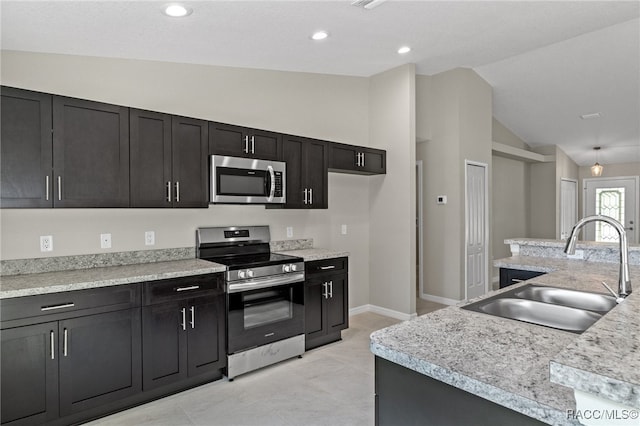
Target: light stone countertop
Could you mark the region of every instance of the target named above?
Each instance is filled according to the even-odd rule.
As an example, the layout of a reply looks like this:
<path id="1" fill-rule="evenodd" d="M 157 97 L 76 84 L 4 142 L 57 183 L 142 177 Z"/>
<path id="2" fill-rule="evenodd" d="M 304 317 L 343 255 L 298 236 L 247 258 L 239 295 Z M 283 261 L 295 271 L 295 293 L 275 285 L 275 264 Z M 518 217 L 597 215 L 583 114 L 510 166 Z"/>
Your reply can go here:
<path id="1" fill-rule="evenodd" d="M 219 264 L 198 259 L 189 259 L 187 260 L 168 261 L 119 266 L 115 266 L 18 275 L 0 277 L 0 299 L 102 287 L 140 282 L 166 279 L 220 272 L 225 271 L 225 266 Z"/>
<path id="2" fill-rule="evenodd" d="M 277 251 L 277 253 L 287 255 L 295 256 L 303 258 L 305 262 L 319 260 L 342 257 L 348 257 L 349 253 L 344 251 L 340 251 L 328 249 L 318 248 L 309 248 L 307 249 L 302 249 L 282 251 Z"/>
<path id="3" fill-rule="evenodd" d="M 567 418 L 567 410 L 576 410 L 572 389 L 566 386 L 581 385 L 584 389 L 633 407 L 639 407 L 640 387 L 640 323 L 638 319 L 640 291 L 630 295 L 624 303 L 615 307 L 592 327 L 581 335 L 461 309 L 465 302 L 374 332 L 371 336 L 371 351 L 378 356 L 549 424 L 579 424 L 576 420 Z M 604 292 L 600 281 L 616 284 L 619 270 L 616 264 L 517 256 L 496 261 L 496 266 L 542 271 L 550 273 L 527 281 L 541 284 L 587 291 Z M 485 298 L 526 284 L 522 283 L 481 296 Z M 631 267 L 631 276 L 640 276 L 640 267 Z"/>

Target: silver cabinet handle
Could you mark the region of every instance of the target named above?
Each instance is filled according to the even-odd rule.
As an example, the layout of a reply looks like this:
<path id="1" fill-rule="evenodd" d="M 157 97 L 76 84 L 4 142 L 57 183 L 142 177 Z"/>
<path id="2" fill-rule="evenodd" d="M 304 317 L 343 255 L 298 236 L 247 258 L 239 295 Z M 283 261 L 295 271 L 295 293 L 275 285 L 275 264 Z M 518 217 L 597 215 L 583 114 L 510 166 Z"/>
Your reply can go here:
<path id="1" fill-rule="evenodd" d="M 61 201 L 62 197 L 62 193 L 61 184 L 62 186 L 61 180 L 61 176 L 59 175 L 57 179 L 58 181 L 58 200 Z"/>
<path id="2" fill-rule="evenodd" d="M 329 283 L 329 297 L 332 298 L 333 296 L 333 283 L 331 280 Z"/>
<path id="3" fill-rule="evenodd" d="M 322 295 L 326 300 L 328 297 L 328 286 L 326 282 L 324 282 L 323 285 L 323 291 Z"/>
<path id="4" fill-rule="evenodd" d="M 45 197 L 46 201 L 49 201 L 50 184 L 49 179 L 49 175 L 47 175 L 45 181 Z"/>
<path id="5" fill-rule="evenodd" d="M 313 191 L 311 187 L 309 190 L 309 204 L 312 205 L 313 203 Z"/>
<path id="6" fill-rule="evenodd" d="M 51 353 L 51 359 L 54 360 L 55 358 L 55 335 L 54 331 L 50 331 L 50 335 Z"/>
<path id="7" fill-rule="evenodd" d="M 249 153 L 249 139 L 248 135 L 244 137 L 245 146 L 244 151 L 245 153 Z"/>
<path id="8" fill-rule="evenodd" d="M 364 151 L 361 155 L 361 166 L 364 167 L 365 165 L 365 155 Z"/>
<path id="9" fill-rule="evenodd" d="M 195 290 L 200 288 L 200 286 L 198 285 L 193 285 L 195 286 L 182 287 L 176 288 L 175 291 L 177 292 Z"/>
<path id="10" fill-rule="evenodd" d="M 356 153 L 356 166 L 358 166 L 359 168 L 360 164 L 360 153 Z"/>
<path id="11" fill-rule="evenodd" d="M 166 185 L 167 191 L 167 196 L 166 201 L 170 203 L 172 200 L 171 182 L 172 181 L 168 181 Z"/>
<path id="12" fill-rule="evenodd" d="M 66 357 L 67 357 L 68 353 L 68 332 L 67 328 L 64 328 L 63 335 L 63 356 Z"/>
<path id="13" fill-rule="evenodd" d="M 195 306 L 191 306 L 190 308 L 191 318 L 190 324 L 192 329 L 196 328 L 195 327 Z"/>
<path id="14" fill-rule="evenodd" d="M 251 136 L 251 153 L 254 154 L 255 154 L 255 137 L 253 136 Z"/>
<path id="15" fill-rule="evenodd" d="M 511 281 L 515 283 L 518 283 L 526 281 L 527 280 L 512 278 Z"/>
<path id="16" fill-rule="evenodd" d="M 41 311 L 45 312 L 48 311 L 66 308 L 73 307 L 76 305 L 73 303 L 66 303 L 64 304 L 48 306 L 45 306 L 41 307 Z"/>
<path id="17" fill-rule="evenodd" d="M 182 316 L 182 323 L 180 324 L 183 330 L 186 330 L 186 308 L 182 308 L 181 310 Z"/>
<path id="18" fill-rule="evenodd" d="M 175 184 L 175 188 L 176 192 L 175 199 L 176 203 L 179 203 L 180 201 L 180 186 L 179 181 L 176 181 Z"/>
<path id="19" fill-rule="evenodd" d="M 335 265 L 329 265 L 327 266 L 322 266 L 318 268 L 322 270 L 327 270 L 334 269 L 335 267 Z"/>
<path id="20" fill-rule="evenodd" d="M 307 191 L 308 191 L 306 187 L 304 190 L 304 198 L 303 203 L 306 205 L 308 203 L 307 198 Z"/>

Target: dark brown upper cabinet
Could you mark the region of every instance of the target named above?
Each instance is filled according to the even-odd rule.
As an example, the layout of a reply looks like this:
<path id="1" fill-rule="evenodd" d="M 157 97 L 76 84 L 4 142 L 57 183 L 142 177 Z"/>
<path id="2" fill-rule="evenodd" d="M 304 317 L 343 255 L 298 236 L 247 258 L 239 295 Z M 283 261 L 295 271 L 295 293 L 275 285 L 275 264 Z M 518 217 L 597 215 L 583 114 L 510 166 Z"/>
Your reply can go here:
<path id="1" fill-rule="evenodd" d="M 369 175 L 386 173 L 386 151 L 371 148 L 335 143 L 330 143 L 329 152 L 329 171 L 347 173 Z"/>
<path id="2" fill-rule="evenodd" d="M 53 96 L 53 151 L 54 207 L 129 207 L 129 111 L 126 107 L 58 96 Z"/>
<path id="3" fill-rule="evenodd" d="M 254 158 L 269 160 L 280 160 L 282 147 L 282 135 L 278 133 L 254 129 L 222 123 L 209 122 L 209 154 Z"/>
<path id="4" fill-rule="evenodd" d="M 286 174 L 286 203 L 283 208 L 324 209 L 328 208 L 328 174 L 327 167 L 328 161 L 327 142 L 287 135 L 283 139 L 283 158 L 287 165 Z"/>
<path id="5" fill-rule="evenodd" d="M 208 172 L 207 163 L 207 136 L 208 130 L 206 121 L 174 116 L 156 112 L 130 109 L 131 192 L 131 207 L 204 207 L 208 206 L 207 181 Z"/>
<path id="6" fill-rule="evenodd" d="M 52 95 L 7 87 L 2 87 L 0 104 L 1 118 L 1 158 L 0 198 L 1 208 L 37 208 L 53 206 L 52 138 Z"/>

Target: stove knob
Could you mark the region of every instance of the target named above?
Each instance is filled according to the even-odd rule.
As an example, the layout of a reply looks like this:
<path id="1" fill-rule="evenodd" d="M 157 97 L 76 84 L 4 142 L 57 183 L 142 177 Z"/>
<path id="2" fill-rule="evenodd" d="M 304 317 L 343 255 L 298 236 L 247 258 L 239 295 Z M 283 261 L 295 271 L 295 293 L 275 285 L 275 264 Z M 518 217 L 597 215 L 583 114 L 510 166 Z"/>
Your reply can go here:
<path id="1" fill-rule="evenodd" d="M 291 271 L 291 265 L 283 265 L 283 272 L 287 273 Z"/>
<path id="2" fill-rule="evenodd" d="M 293 264 L 291 264 L 291 271 L 293 272 L 297 271 L 297 265 Z"/>
<path id="3" fill-rule="evenodd" d="M 252 277 L 254 276 L 254 271 L 252 270 L 247 270 L 247 277 L 251 278 Z"/>
<path id="4" fill-rule="evenodd" d="M 239 270 L 238 273 L 238 278 L 243 279 L 245 278 L 245 271 L 241 270 Z"/>

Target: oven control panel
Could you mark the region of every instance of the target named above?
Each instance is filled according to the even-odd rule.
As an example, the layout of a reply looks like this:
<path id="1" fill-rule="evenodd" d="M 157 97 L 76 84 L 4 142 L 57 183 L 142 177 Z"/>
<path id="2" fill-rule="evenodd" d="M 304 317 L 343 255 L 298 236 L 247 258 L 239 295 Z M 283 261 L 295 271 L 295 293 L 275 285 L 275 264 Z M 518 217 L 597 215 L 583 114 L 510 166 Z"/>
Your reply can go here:
<path id="1" fill-rule="evenodd" d="M 246 268 L 227 271 L 226 276 L 227 281 L 230 282 L 241 280 L 255 279 L 284 274 L 304 273 L 304 262 L 293 262 L 291 263 L 280 264 L 274 265 L 262 266 L 251 268 Z"/>

